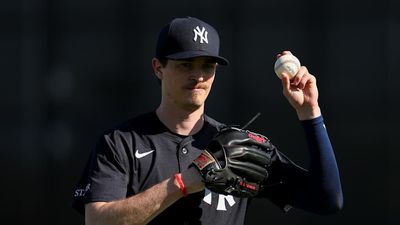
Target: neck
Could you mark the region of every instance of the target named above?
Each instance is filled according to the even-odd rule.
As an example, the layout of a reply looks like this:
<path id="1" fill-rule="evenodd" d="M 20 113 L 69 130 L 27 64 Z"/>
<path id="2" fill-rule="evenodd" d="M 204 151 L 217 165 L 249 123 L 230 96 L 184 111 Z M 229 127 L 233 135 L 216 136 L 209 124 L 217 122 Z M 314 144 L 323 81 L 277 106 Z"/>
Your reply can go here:
<path id="1" fill-rule="evenodd" d="M 200 131 L 203 126 L 204 122 L 204 105 L 197 109 L 193 111 L 186 111 L 182 109 L 178 110 L 174 108 L 174 109 L 162 104 L 157 108 L 156 113 L 162 123 L 169 129 L 173 132 L 180 135 L 192 135 Z"/>

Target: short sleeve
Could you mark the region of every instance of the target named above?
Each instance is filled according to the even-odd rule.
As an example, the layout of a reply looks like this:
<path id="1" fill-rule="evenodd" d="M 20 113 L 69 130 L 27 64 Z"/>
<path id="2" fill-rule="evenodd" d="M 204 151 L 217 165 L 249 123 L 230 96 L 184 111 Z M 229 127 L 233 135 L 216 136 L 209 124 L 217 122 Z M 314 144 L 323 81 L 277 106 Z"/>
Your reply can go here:
<path id="1" fill-rule="evenodd" d="M 121 135 L 121 133 L 117 131 L 112 131 L 114 132 L 102 136 L 97 142 L 92 152 L 79 182 L 74 191 L 73 198 L 73 207 L 83 214 L 84 210 L 84 204 L 91 202 L 107 202 L 125 198 L 127 194 L 127 189 L 129 181 L 129 167 L 126 142 L 127 137 Z"/>

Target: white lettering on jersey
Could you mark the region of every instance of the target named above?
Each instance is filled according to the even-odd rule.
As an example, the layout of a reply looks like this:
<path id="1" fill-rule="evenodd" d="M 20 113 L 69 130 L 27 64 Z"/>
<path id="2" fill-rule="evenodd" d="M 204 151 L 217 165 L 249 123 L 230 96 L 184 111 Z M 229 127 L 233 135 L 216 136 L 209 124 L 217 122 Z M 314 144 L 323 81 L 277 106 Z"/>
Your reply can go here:
<path id="1" fill-rule="evenodd" d="M 203 26 L 201 30 L 200 29 L 198 25 L 194 30 L 193 28 L 194 34 L 195 35 L 193 40 L 196 42 L 197 41 L 197 37 L 200 37 L 200 43 L 203 43 L 204 42 L 208 44 L 208 30 L 207 32 Z"/>
<path id="2" fill-rule="evenodd" d="M 88 183 L 84 189 L 76 189 L 75 192 L 74 197 L 81 197 L 85 196 L 86 193 L 89 189 L 90 191 L 90 182 L 89 185 Z"/>
<path id="3" fill-rule="evenodd" d="M 217 210 L 222 211 L 226 211 L 225 199 L 228 203 L 230 207 L 231 206 L 232 207 L 235 203 L 235 201 L 232 195 L 225 195 L 219 194 L 217 209 Z"/>
<path id="4" fill-rule="evenodd" d="M 210 190 L 206 189 L 205 190 L 205 195 L 203 199 L 203 201 L 210 205 L 211 205 L 212 201 L 212 195 Z"/>
<path id="5" fill-rule="evenodd" d="M 215 208 L 219 211 L 225 211 L 227 210 L 225 202 L 228 202 L 229 206 L 231 206 L 231 207 L 236 203 L 233 197 L 234 196 L 228 195 L 218 194 L 218 199 L 217 208 Z M 205 194 L 203 200 L 205 202 L 210 205 L 212 205 L 212 192 L 210 191 L 211 190 L 205 189 Z"/>

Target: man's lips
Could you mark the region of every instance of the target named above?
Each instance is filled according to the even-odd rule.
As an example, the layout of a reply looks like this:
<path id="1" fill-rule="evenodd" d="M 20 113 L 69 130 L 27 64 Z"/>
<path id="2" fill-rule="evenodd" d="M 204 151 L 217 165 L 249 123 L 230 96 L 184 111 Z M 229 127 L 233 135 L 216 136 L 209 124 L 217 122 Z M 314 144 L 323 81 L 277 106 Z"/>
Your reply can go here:
<path id="1" fill-rule="evenodd" d="M 185 89 L 194 90 L 205 90 L 207 89 L 207 85 L 203 84 L 198 84 L 196 85 L 189 85 L 185 86 Z"/>

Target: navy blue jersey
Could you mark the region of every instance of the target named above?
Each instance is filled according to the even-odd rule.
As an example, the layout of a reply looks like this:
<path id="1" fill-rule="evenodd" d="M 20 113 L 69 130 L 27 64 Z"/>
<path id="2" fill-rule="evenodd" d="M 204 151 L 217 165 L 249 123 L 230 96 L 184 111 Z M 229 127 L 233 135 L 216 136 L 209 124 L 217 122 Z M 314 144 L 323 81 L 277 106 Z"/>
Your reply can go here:
<path id="1" fill-rule="evenodd" d="M 92 152 L 82 177 L 75 190 L 73 206 L 83 213 L 85 203 L 94 202 L 108 202 L 126 198 L 139 193 L 189 168 L 195 158 L 205 149 L 212 138 L 224 125 L 206 116 L 204 125 L 199 132 L 191 136 L 181 136 L 170 131 L 158 118 L 154 111 L 137 117 L 105 132 L 99 140 Z M 149 224 L 244 224 L 245 215 L 248 202 L 246 198 L 241 199 L 229 195 L 227 196 L 211 192 L 206 189 L 204 191 L 190 195 L 179 200 L 153 219 Z M 290 204 L 304 206 L 302 202 L 298 203 L 296 197 L 300 191 L 310 192 L 302 188 L 309 175 L 308 171 L 297 166 L 281 153 L 276 150 L 273 165 L 270 172 L 272 181 L 270 185 L 261 196 L 269 199 L 283 209 L 288 210 Z M 314 195 L 316 190 L 312 189 L 310 196 Z M 300 199 L 309 203 L 311 199 Z M 308 196 L 306 192 L 299 195 Z M 321 143 L 317 139 L 315 143 Z"/>
<path id="2" fill-rule="evenodd" d="M 182 136 L 171 132 L 163 125 L 154 112 L 152 112 L 135 118 L 106 132 L 99 140 L 92 153 L 84 174 L 75 192 L 75 206 L 82 211 L 84 203 L 101 201 L 106 202 L 123 199 L 141 192 L 182 171 L 188 169 L 194 159 L 204 150 L 211 139 L 223 125 L 206 116 L 203 128 L 196 134 L 192 136 Z M 243 224 L 248 199 L 241 199 L 231 196 L 226 196 L 211 192 L 206 189 L 202 192 L 190 195 L 181 199 L 168 208 L 148 224 L 199 224 L 199 220 L 203 224 Z"/>

